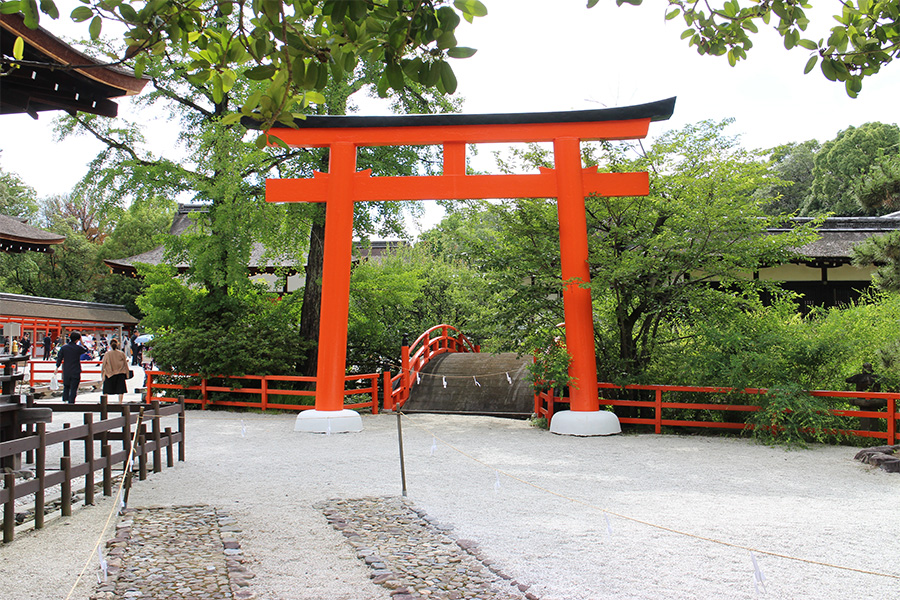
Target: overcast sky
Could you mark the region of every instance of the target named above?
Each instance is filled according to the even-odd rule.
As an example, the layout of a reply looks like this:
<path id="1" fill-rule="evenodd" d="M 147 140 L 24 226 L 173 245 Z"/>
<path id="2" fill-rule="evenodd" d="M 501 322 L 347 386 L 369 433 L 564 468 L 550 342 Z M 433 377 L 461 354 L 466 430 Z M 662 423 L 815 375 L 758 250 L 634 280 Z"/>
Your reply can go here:
<path id="1" fill-rule="evenodd" d="M 677 96 L 675 113 L 671 121 L 652 124 L 650 136 L 703 119 L 736 118 L 731 134 L 740 134 L 746 148 L 762 148 L 810 139 L 827 140 L 846 127 L 872 121 L 895 123 L 900 92 L 900 66 L 891 66 L 864 83 L 860 99 L 848 99 L 842 85 L 826 81 L 818 69 L 805 77 L 802 72 L 810 53 L 804 50 L 784 51 L 780 37 L 768 33 L 757 36 L 748 60 L 732 68 L 723 57 L 701 57 L 680 38 L 683 21 L 664 23 L 664 2 L 649 0 L 642 7 L 616 7 L 614 0 L 605 0 L 588 11 L 585 0 L 484 0 L 490 13 L 470 26 L 463 22 L 457 37 L 461 45 L 478 48 L 476 56 L 453 62 L 459 82 L 458 94 L 466 98 L 464 112 L 477 113 L 573 110 L 632 105 Z M 0 118 L 0 168 L 17 173 L 42 196 L 67 192 L 84 173 L 86 164 L 99 149 L 99 144 L 85 138 L 58 143 L 52 142 L 52 114 L 42 114 L 38 122 L 20 114 Z M 142 117 L 159 153 L 171 152 L 175 125 Z M 833 9 L 821 9 L 814 15 L 819 38 L 830 25 Z M 127 101 L 120 101 L 120 114 L 134 118 Z M 53 32 L 60 31 L 56 22 L 41 23 Z M 364 111 L 382 111 L 378 105 L 363 104 Z M 837 7 L 836 0 L 825 2 Z"/>

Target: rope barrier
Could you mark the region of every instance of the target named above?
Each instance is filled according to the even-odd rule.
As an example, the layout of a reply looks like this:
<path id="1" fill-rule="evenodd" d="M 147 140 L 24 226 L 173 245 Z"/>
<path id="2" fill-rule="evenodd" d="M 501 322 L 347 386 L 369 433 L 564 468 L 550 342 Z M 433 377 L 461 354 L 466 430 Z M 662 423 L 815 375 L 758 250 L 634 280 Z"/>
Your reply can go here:
<path id="1" fill-rule="evenodd" d="M 444 375 L 432 373 L 427 373 L 410 369 L 410 377 L 417 376 L 437 378 L 440 377 L 450 380 L 455 379 L 460 379 L 471 380 L 474 375 Z M 512 381 L 508 371 L 504 371 L 500 372 L 488 373 L 482 374 L 478 374 L 477 377 L 481 378 L 497 376 L 505 376 L 508 382 L 512 385 Z"/>
<path id="2" fill-rule="evenodd" d="M 408 415 L 399 411 L 397 412 L 406 418 L 412 427 L 428 433 L 447 447 L 472 461 L 507 477 L 524 485 L 551 495 L 621 519 L 673 534 L 727 547 L 797 562 L 863 574 L 900 580 L 900 575 L 846 566 L 788 555 L 773 551 L 766 550 L 679 530 L 615 512 L 576 498 L 571 497 L 531 482 L 492 466 L 449 443 L 434 433 L 431 429 L 417 424 L 410 420 Z"/>

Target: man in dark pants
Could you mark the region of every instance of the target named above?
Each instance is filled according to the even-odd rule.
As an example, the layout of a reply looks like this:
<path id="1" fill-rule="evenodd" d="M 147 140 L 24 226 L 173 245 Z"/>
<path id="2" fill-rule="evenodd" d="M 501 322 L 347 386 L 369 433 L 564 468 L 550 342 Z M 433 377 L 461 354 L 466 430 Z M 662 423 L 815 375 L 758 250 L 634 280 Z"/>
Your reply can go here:
<path id="1" fill-rule="evenodd" d="M 63 346 L 59 351 L 56 362 L 56 372 L 58 372 L 61 364 L 62 365 L 63 387 L 63 392 L 62 401 L 74 404 L 80 382 L 81 372 L 81 355 L 89 351 L 78 343 L 81 338 L 80 332 L 73 332 L 69 338 L 69 343 Z"/>
<path id="2" fill-rule="evenodd" d="M 43 360 L 50 360 L 50 356 L 52 347 L 52 339 L 48 331 L 42 340 L 43 344 L 44 353 Z"/>

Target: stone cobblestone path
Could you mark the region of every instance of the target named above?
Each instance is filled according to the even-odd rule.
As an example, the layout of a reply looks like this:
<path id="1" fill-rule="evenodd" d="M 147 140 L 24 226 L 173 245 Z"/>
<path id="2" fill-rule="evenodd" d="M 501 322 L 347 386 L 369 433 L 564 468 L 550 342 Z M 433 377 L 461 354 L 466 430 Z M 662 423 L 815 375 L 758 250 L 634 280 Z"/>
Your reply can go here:
<path id="1" fill-rule="evenodd" d="M 100 585 L 91 600 L 251 600 L 256 596 L 248 587 L 248 580 L 254 576 L 245 569 L 241 548 L 236 536 L 239 531 L 232 519 L 209 505 L 128 509 L 120 519 L 115 537 L 107 543 L 107 562 L 108 580 Z"/>
<path id="2" fill-rule="evenodd" d="M 406 499 L 394 497 L 372 497 L 359 499 L 335 499 L 317 504 L 330 523 L 345 536 L 359 558 L 370 567 L 373 582 L 390 589 L 393 600 L 409 600 L 415 598 L 450 600 L 474 599 L 485 600 L 540 600 L 528 590 L 530 585 L 513 580 L 481 555 L 475 542 L 451 537 L 449 530 L 435 523 L 422 511 L 418 510 Z"/>

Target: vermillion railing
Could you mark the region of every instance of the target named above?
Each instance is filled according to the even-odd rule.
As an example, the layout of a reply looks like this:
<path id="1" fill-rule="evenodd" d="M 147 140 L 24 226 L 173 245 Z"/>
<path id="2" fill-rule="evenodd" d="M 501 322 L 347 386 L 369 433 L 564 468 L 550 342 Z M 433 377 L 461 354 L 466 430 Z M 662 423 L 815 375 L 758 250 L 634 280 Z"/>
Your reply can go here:
<path id="1" fill-rule="evenodd" d="M 283 401 L 285 397 L 315 398 L 316 390 L 283 387 L 298 383 L 315 384 L 316 377 L 277 375 L 220 376 L 204 378 L 196 374 L 181 374 L 158 371 L 147 371 L 146 400 L 175 401 L 174 397 L 155 395 L 166 390 L 173 390 L 176 396 L 185 395 L 185 404 L 199 404 L 203 410 L 210 406 L 221 406 L 255 408 L 259 409 L 302 410 L 313 409 L 314 405 Z M 373 414 L 377 414 L 379 402 L 379 373 L 345 376 L 344 396 L 368 395 L 367 401 L 345 403 L 343 408 L 352 409 L 370 408 Z M 224 397 L 215 397 L 217 392 L 232 395 L 243 395 L 254 399 L 245 401 Z"/>
<path id="2" fill-rule="evenodd" d="M 30 387 L 38 387 L 49 383 L 56 368 L 55 361 L 32 360 L 28 362 L 29 375 L 28 379 Z M 101 370 L 102 361 L 95 361 L 81 361 L 81 383 L 102 381 Z"/>
<path id="3" fill-rule="evenodd" d="M 665 418 L 667 411 L 718 411 L 724 413 L 746 413 L 760 410 L 759 406 L 751 404 L 728 404 L 705 402 L 663 401 L 663 393 L 692 393 L 709 395 L 734 393 L 752 395 L 766 394 L 768 389 L 752 388 L 737 390 L 730 388 L 685 386 L 649 385 L 633 385 L 619 386 L 609 383 L 599 383 L 600 390 L 635 390 L 653 392 L 654 400 L 636 400 L 605 398 L 600 399 L 601 406 L 652 409 L 653 417 L 619 417 L 621 423 L 653 425 L 655 433 L 661 433 L 662 427 L 699 427 L 729 429 L 745 429 L 746 425 L 741 418 L 736 421 L 708 421 Z M 861 437 L 884 439 L 891 445 L 897 443 L 897 403 L 900 393 L 886 392 L 808 391 L 811 396 L 839 399 L 880 399 L 886 402 L 886 411 L 831 409 L 831 415 L 886 420 L 886 431 L 844 430 L 845 434 Z M 568 403 L 566 398 L 556 396 L 553 390 L 535 393 L 535 415 L 551 420 L 557 403 Z"/>
<path id="4" fill-rule="evenodd" d="M 411 346 L 405 344 L 401 349 L 401 372 L 392 377 L 389 371 L 383 373 L 384 382 L 383 386 L 384 392 L 383 405 L 386 410 L 393 410 L 404 405 L 409 396 L 410 390 L 416 375 L 433 357 L 450 352 L 480 352 L 480 346 L 472 342 L 455 327 L 445 324 L 440 324 L 429 329 L 419 336 Z"/>

